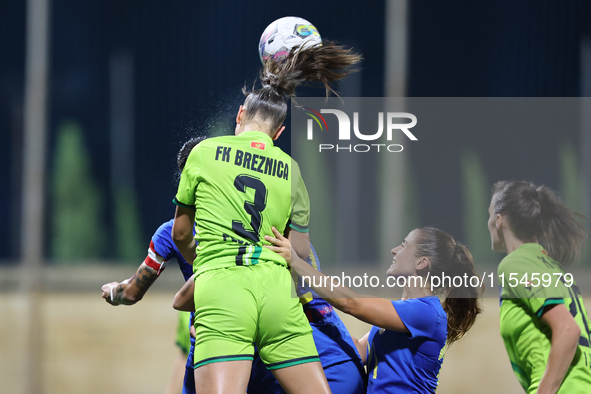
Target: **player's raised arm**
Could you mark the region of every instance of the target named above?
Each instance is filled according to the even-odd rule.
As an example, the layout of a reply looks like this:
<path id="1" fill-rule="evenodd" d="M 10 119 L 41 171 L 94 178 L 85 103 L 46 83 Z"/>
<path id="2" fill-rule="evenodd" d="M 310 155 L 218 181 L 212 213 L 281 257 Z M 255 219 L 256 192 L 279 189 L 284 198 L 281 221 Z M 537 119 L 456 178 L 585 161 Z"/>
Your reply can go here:
<path id="1" fill-rule="evenodd" d="M 330 278 L 316 270 L 296 255 L 288 239 L 273 228 L 275 238 L 265 235 L 265 239 L 276 246 L 265 246 L 285 258 L 292 271 L 309 282 L 319 296 L 338 309 L 363 321 L 388 330 L 404 332 L 412 332 L 400 315 L 391 300 L 361 295 L 342 285 L 334 285 Z M 411 231 L 402 244 L 392 250 L 395 261 L 387 273 L 392 276 L 411 275 L 414 270 L 414 275 L 439 274 L 440 267 L 445 266 L 448 271 L 460 275 L 476 276 L 471 255 L 465 246 L 457 244 L 452 237 L 440 230 L 428 227 Z M 473 324 L 480 311 L 477 301 L 479 290 L 472 288 L 466 289 L 453 287 L 444 289 L 448 293 L 445 305 L 450 331 L 447 342 L 451 343 L 463 336 Z M 431 290 L 431 283 L 425 280 L 419 285 L 413 287 L 405 286 L 402 299 L 434 296 Z M 422 246 L 432 244 L 446 250 L 447 257 L 442 258 L 432 251 L 417 251 L 417 245 L 420 241 Z M 421 325 L 420 317 L 416 323 L 416 316 L 412 316 L 413 324 Z"/>
<path id="2" fill-rule="evenodd" d="M 306 278 L 320 297 L 324 299 L 338 309 L 368 323 L 382 327 L 390 330 L 408 332 L 408 330 L 403 323 L 389 300 L 378 298 L 364 296 L 357 293 L 345 286 L 314 286 L 315 283 L 331 283 L 325 274 L 319 272 L 300 258 L 296 254 L 289 240 L 281 235 L 274 227 L 273 230 L 276 238 L 265 236 L 266 240 L 277 246 L 265 246 L 276 252 L 286 259 L 292 270 L 296 272 L 298 276 Z"/>
<path id="3" fill-rule="evenodd" d="M 331 277 L 324 275 L 299 258 L 293 250 L 289 241 L 273 228 L 274 237 L 265 236 L 266 240 L 275 246 L 265 246 L 282 256 L 291 267 L 291 271 L 301 277 L 318 295 L 338 309 L 374 326 L 366 337 L 353 341 L 361 357 L 367 362 L 369 386 L 374 388 L 372 392 L 434 392 L 437 386 L 439 373 L 446 347 L 462 337 L 472 326 L 481 310 L 478 304 L 481 289 L 473 287 L 455 287 L 441 282 L 437 284 L 430 279 L 441 276 L 443 272 L 453 277 L 477 277 L 471 255 L 466 247 L 457 243 L 449 234 L 432 227 L 423 227 L 410 232 L 400 245 L 392 249 L 393 261 L 386 274 L 393 277 L 416 278 L 405 282 L 401 300 L 394 300 L 359 295 Z M 441 302 L 435 292 L 445 296 L 445 302 Z M 423 353 L 415 351 L 421 347 L 429 350 Z M 424 369 L 425 359 L 429 360 L 429 367 Z M 401 376 L 400 370 L 410 371 Z"/>

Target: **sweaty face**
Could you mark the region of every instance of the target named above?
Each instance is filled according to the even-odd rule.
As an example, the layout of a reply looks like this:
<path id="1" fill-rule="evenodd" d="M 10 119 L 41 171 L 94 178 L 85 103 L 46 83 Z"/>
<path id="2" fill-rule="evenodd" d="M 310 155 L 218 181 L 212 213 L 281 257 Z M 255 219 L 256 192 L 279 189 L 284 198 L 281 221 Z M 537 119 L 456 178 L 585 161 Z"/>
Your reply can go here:
<path id="1" fill-rule="evenodd" d="M 491 238 L 491 246 L 493 251 L 498 252 L 505 252 L 506 248 L 504 242 L 502 231 L 496 227 L 498 218 L 494 211 L 494 196 L 493 196 L 490 203 L 489 208 L 489 217 L 487 225 Z"/>
<path id="2" fill-rule="evenodd" d="M 387 275 L 392 276 L 407 276 L 416 275 L 416 263 L 418 260 L 415 256 L 415 244 L 418 234 L 418 230 L 412 230 L 407 236 L 400 245 L 392 249 L 393 260 L 391 265 L 387 271 Z"/>

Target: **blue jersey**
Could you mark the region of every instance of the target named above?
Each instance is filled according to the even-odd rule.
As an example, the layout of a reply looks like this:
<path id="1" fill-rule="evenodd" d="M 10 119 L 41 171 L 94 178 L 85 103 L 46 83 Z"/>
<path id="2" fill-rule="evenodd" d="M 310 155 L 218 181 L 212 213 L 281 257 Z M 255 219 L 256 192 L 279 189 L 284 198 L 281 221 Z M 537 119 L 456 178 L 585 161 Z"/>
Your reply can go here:
<path id="1" fill-rule="evenodd" d="M 152 268 L 157 270 L 159 274 L 165 268 L 167 263 L 173 258 L 175 257 L 186 282 L 193 274 L 193 264 L 187 263 L 174 243 L 172 239 L 172 227 L 175 219 L 169 221 L 162 224 L 156 231 L 152 237 L 147 257 L 144 263 Z"/>
<path id="2" fill-rule="evenodd" d="M 192 276 L 193 272 L 193 265 L 185 260 L 176 246 L 172 238 L 172 228 L 174 219 L 162 224 L 156 231 L 152 237 L 148 251 L 148 255 L 144 262 L 147 265 L 161 273 L 172 258 L 176 258 L 180 269 L 186 282 Z M 191 344 L 187 361 L 183 389 L 183 393 L 190 394 L 195 393 L 193 369 L 193 356 L 195 339 L 191 337 L 190 340 Z M 191 314 L 191 322 L 193 319 L 193 311 Z"/>
<path id="3" fill-rule="evenodd" d="M 368 340 L 368 386 L 367 393 L 435 393 L 438 382 L 438 377 L 444 355 L 447 336 L 447 317 L 438 297 L 427 297 L 396 301 L 391 301 L 398 314 L 410 333 L 399 332 L 372 327 Z"/>

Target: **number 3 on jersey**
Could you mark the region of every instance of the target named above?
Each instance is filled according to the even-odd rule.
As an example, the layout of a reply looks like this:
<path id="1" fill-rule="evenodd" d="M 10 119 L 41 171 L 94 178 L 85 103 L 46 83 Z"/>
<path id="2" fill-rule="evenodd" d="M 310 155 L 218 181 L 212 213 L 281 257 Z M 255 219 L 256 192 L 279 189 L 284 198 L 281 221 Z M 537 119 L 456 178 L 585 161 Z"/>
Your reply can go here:
<path id="1" fill-rule="evenodd" d="M 261 213 L 266 207 L 267 189 L 260 179 L 247 175 L 240 175 L 235 178 L 234 183 L 235 188 L 242 193 L 246 193 L 246 188 L 250 188 L 255 190 L 254 198 L 254 202 L 252 202 L 245 200 L 243 207 L 246 213 L 251 216 L 250 226 L 252 231 L 246 229 L 243 222 L 239 220 L 232 220 L 232 230 L 243 238 L 256 242 L 260 242 L 259 234 L 261 223 Z"/>

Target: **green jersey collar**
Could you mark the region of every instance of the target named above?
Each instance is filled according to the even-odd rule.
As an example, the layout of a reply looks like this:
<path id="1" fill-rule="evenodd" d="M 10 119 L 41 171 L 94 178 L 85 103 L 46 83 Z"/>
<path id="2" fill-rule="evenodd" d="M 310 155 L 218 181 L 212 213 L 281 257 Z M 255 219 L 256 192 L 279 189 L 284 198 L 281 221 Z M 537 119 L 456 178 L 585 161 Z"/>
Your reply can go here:
<path id="1" fill-rule="evenodd" d="M 268 142 L 272 144 L 274 143 L 273 139 L 267 134 L 260 131 L 252 130 L 251 130 L 243 132 L 238 135 L 240 136 L 244 135 L 246 136 L 250 136 L 259 138 L 264 139 Z"/>
<path id="2" fill-rule="evenodd" d="M 540 252 L 546 255 L 548 253 L 544 250 L 543 246 L 538 243 L 535 243 L 531 242 L 529 243 L 524 243 L 518 247 L 515 251 L 520 250 L 525 250 L 533 252 Z"/>

